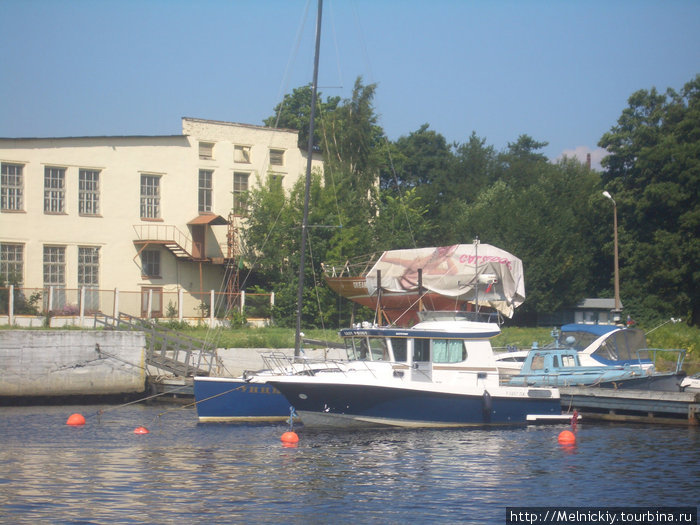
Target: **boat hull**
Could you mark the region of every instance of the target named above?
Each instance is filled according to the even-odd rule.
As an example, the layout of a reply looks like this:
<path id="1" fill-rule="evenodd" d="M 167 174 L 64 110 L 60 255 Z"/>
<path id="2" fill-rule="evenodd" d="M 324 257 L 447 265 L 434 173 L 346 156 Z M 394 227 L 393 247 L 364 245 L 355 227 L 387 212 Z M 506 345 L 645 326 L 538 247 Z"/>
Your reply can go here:
<path id="1" fill-rule="evenodd" d="M 263 422 L 286 421 L 290 415 L 290 404 L 282 394 L 271 385 L 261 382 L 252 382 L 239 378 L 205 377 L 194 377 L 194 394 L 198 418 L 198 422 Z"/>
<path id="2" fill-rule="evenodd" d="M 492 395 L 485 393 L 458 393 L 362 384 L 345 384 L 290 382 L 276 381 L 270 381 L 293 404 L 305 427 L 331 428 L 336 427 L 348 428 L 399 427 L 417 428 L 424 427 L 455 427 L 497 425 L 526 424 L 528 414 L 546 414 L 557 415 L 561 413 L 560 399 L 551 390 L 527 389 L 522 392 L 532 392 L 531 397 L 526 394 L 520 397 Z"/>
<path id="3" fill-rule="evenodd" d="M 610 373 L 602 374 L 597 372 L 588 374 L 570 374 L 529 375 L 525 376 L 511 375 L 508 383 L 514 385 L 523 385 L 547 387 L 565 387 L 574 386 L 608 388 L 617 390 L 628 389 L 637 389 L 655 391 L 677 392 L 682 391 L 681 384 L 684 374 L 656 374 L 640 375 L 629 372 L 621 373 L 617 375 Z"/>

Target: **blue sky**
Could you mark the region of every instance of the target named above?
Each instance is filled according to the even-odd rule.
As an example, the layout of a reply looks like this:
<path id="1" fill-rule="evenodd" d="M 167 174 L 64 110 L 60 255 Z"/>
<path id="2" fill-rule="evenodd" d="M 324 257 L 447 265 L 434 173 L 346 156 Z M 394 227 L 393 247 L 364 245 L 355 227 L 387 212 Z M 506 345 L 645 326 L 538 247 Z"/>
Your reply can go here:
<path id="1" fill-rule="evenodd" d="M 357 76 L 378 84 L 375 105 L 382 126 L 392 141 L 427 124 L 450 142 L 466 142 L 473 131 L 500 151 L 523 133 L 550 144 L 544 151 L 551 158 L 578 150 L 583 157 L 616 122 L 632 93 L 640 89 L 679 89 L 700 72 L 700 2 L 696 0 L 550 0 L 422 0 L 325 0 L 319 84 L 322 95 L 348 97 Z M 0 0 L 0 137 L 26 137 L 112 135 L 180 135 L 183 116 L 261 125 L 284 95 L 311 80 L 316 0 Z"/>

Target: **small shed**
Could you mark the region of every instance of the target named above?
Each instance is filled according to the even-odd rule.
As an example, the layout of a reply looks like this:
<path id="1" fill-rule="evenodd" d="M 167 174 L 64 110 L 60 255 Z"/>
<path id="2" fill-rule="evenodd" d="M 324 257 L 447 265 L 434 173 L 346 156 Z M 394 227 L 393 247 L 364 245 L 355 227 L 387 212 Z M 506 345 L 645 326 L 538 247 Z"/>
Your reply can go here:
<path id="1" fill-rule="evenodd" d="M 615 301 L 611 298 L 586 298 L 579 302 L 573 309 L 573 322 L 577 323 L 596 324 L 615 324 L 616 320 L 613 317 L 613 312 L 615 309 Z M 622 310 L 622 303 L 619 308 Z"/>

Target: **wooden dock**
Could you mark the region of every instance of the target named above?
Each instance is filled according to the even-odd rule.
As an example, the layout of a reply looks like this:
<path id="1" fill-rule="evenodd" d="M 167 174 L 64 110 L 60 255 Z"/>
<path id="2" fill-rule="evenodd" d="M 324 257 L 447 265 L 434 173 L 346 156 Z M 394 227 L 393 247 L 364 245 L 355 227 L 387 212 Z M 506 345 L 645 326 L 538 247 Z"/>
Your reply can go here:
<path id="1" fill-rule="evenodd" d="M 562 408 L 567 411 L 578 410 L 585 420 L 596 419 L 611 421 L 626 421 L 648 423 L 683 425 L 700 425 L 700 394 L 688 392 L 662 392 L 643 390 L 619 390 L 590 387 L 561 387 L 560 391 Z"/>

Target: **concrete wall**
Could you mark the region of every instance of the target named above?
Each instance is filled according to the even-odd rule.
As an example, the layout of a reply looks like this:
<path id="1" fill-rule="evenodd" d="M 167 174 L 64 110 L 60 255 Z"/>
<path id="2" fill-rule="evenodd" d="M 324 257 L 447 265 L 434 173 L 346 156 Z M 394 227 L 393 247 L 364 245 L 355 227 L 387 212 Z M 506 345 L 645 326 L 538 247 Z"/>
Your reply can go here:
<path id="1" fill-rule="evenodd" d="M 58 331 L 2 330 L 0 334 L 0 396 L 60 396 L 83 395 L 106 395 L 128 393 L 145 392 L 145 334 L 136 332 L 82 331 L 69 330 Z"/>

